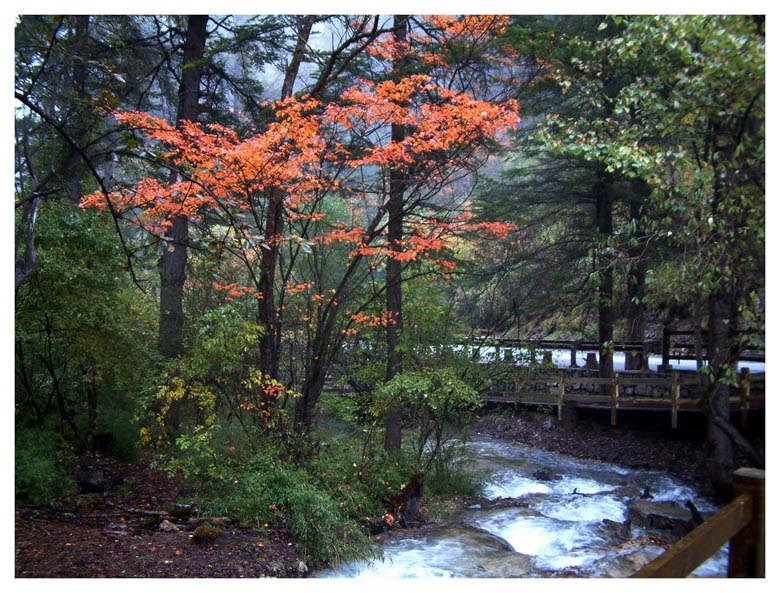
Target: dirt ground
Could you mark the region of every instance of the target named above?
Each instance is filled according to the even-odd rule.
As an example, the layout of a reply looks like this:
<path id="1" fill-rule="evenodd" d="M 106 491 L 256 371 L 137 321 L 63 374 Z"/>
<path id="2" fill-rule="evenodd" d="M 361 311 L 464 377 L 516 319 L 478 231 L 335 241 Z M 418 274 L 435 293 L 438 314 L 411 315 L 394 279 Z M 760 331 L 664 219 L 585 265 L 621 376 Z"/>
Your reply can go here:
<path id="1" fill-rule="evenodd" d="M 123 481 L 106 494 L 83 494 L 61 501 L 55 506 L 15 505 L 15 577 L 303 577 L 308 572 L 289 535 L 282 527 L 270 525 L 259 530 L 226 524 L 218 528 L 220 533 L 214 542 L 197 544 L 191 541 L 193 530 L 187 530 L 186 519 L 167 514 L 165 509 L 176 510 L 173 506 L 181 494 L 186 498 L 187 493 L 180 479 L 166 477 L 164 473 L 149 469 L 150 455 L 145 456 L 135 464 L 122 463 L 99 455 L 93 455 L 83 461 L 112 475 L 123 475 Z M 175 526 L 175 530 L 165 531 L 159 527 L 164 520 Z"/>

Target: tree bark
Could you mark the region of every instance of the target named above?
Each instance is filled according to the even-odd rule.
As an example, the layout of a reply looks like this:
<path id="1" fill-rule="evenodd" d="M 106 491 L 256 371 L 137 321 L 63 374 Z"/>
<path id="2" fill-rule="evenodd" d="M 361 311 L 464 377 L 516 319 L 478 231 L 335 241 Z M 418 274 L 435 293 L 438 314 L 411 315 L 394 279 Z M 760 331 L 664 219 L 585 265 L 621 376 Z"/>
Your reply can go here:
<path id="1" fill-rule="evenodd" d="M 735 468 L 734 453 L 731 438 L 716 419 L 729 423 L 730 414 L 728 385 L 719 380 L 729 363 L 729 354 L 730 340 L 729 321 L 731 314 L 731 304 L 728 294 L 721 292 L 710 296 L 709 303 L 709 359 L 715 383 L 711 385 L 708 414 L 710 420 L 708 424 L 707 444 L 709 453 L 707 464 L 711 482 L 718 494 L 726 498 L 731 497 L 731 477 Z"/>
<path id="2" fill-rule="evenodd" d="M 188 241 L 188 220 L 186 216 L 174 216 L 166 232 L 166 242 L 159 263 L 159 269 L 161 282 L 160 295 L 160 315 L 158 343 L 161 354 L 168 359 L 175 358 L 183 353 L 183 329 L 184 321 L 183 306 L 184 284 L 186 280 L 187 247 Z M 197 121 L 202 67 L 199 62 L 203 57 L 207 35 L 206 26 L 209 17 L 203 15 L 188 16 L 188 26 L 183 51 L 183 66 L 178 94 L 179 98 L 177 110 L 177 127 L 182 120 Z M 170 181 L 175 181 L 175 173 Z"/>
<path id="3" fill-rule="evenodd" d="M 258 324 L 265 329 L 260 339 L 260 365 L 262 370 L 273 378 L 278 380 L 279 372 L 281 333 L 281 325 L 275 302 L 274 288 L 279 254 L 279 245 L 278 238 L 282 235 L 284 224 L 284 191 L 278 188 L 271 189 L 267 207 L 265 223 L 265 236 L 270 248 L 262 250 L 263 270 L 260 282 L 260 291 L 262 298 L 258 305 Z M 291 60 L 286 69 L 281 94 L 281 100 L 291 96 L 315 18 L 313 15 L 297 16 L 297 41 Z"/>
<path id="4" fill-rule="evenodd" d="M 391 381 L 402 369 L 401 354 L 398 350 L 402 328 L 402 306 L 401 261 L 392 257 L 388 257 L 386 268 L 386 303 L 389 316 L 386 329 L 387 343 L 386 381 Z M 390 172 L 390 192 L 387 209 L 388 217 L 387 239 L 390 251 L 402 251 L 403 219 L 405 169 L 398 166 Z M 401 427 L 402 407 L 399 401 L 388 413 L 386 422 L 385 447 L 386 452 L 397 452 L 401 446 L 402 434 Z M 405 42 L 408 16 L 402 15 L 394 15 L 393 37 L 396 43 Z M 406 59 L 403 57 L 393 60 L 393 78 L 396 82 L 401 79 L 406 68 Z M 395 143 L 402 142 L 406 133 L 405 126 L 394 123 L 391 127 L 391 141 Z"/>
<path id="5" fill-rule="evenodd" d="M 25 202 L 16 237 L 15 266 L 15 288 L 17 291 L 19 287 L 32 272 L 38 264 L 39 258 L 35 249 L 34 236 L 35 225 L 37 214 L 41 201 L 41 197 L 33 197 Z M 25 247 L 23 255 L 19 256 L 19 241 L 24 234 L 25 240 Z"/>
<path id="6" fill-rule="evenodd" d="M 613 295 L 613 273 L 612 258 L 610 254 L 604 252 L 612 233 L 612 199 L 607 186 L 606 179 L 602 178 L 594 188 L 596 203 L 596 220 L 598 229 L 600 253 L 597 257 L 599 271 L 598 300 L 598 338 L 600 346 L 599 374 L 600 378 L 612 378 L 613 372 L 613 337 L 614 318 Z M 608 385 L 602 385 L 602 392 L 607 393 Z"/>
<path id="7" fill-rule="evenodd" d="M 86 170 L 82 159 L 78 152 L 71 147 L 66 145 L 66 155 L 62 170 L 62 182 L 68 196 L 74 206 L 78 204 L 82 195 L 82 183 Z M 69 80 L 65 83 L 70 85 L 70 95 L 75 99 L 79 100 L 86 95 L 87 68 L 84 60 L 74 60 Z M 90 25 L 90 15 L 80 15 L 75 18 L 74 42 L 73 51 L 83 56 L 90 55 L 87 45 Z M 84 132 L 88 126 L 87 119 L 91 115 L 80 110 L 74 120 L 69 121 L 75 136 L 83 146 Z"/>
<path id="8" fill-rule="evenodd" d="M 645 294 L 644 289 L 647 265 L 643 257 L 641 245 L 629 246 L 628 253 L 631 262 L 627 277 L 626 330 L 625 339 L 630 342 L 644 342 L 645 336 L 645 309 L 643 301 Z M 645 182 L 637 182 L 633 184 L 635 199 L 629 203 L 629 215 L 638 225 L 641 217 L 641 205 L 647 191 Z M 627 351 L 626 356 L 625 370 L 640 370 L 643 366 L 643 352 Z"/>
<path id="9" fill-rule="evenodd" d="M 336 291 L 326 308 L 324 321 L 318 325 L 317 334 L 314 340 L 312 356 L 306 370 L 306 376 L 302 390 L 302 397 L 296 400 L 295 413 L 295 419 L 296 429 L 302 433 L 308 432 L 313 422 L 316 406 L 324 384 L 327 371 L 335 351 L 340 344 L 333 344 L 333 334 L 338 314 L 348 292 L 353 278 L 363 259 L 362 255 L 356 254 L 349 263 Z M 383 216 L 381 211 L 378 211 L 366 230 L 367 242 L 373 241 L 379 233 L 377 229 Z"/>

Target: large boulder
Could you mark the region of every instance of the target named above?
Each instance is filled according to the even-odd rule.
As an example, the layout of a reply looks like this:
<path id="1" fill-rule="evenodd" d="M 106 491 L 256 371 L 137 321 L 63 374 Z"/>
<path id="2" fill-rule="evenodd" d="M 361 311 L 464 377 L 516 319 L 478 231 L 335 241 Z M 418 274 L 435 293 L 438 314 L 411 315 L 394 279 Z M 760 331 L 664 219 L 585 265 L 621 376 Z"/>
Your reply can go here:
<path id="1" fill-rule="evenodd" d="M 110 473 L 93 467 L 86 467 L 79 470 L 75 475 L 75 479 L 81 493 L 104 493 L 109 491 L 123 480 L 121 475 L 112 476 Z"/>
<path id="2" fill-rule="evenodd" d="M 690 510 L 677 503 L 670 501 L 656 501 L 641 499 L 628 502 L 628 517 L 634 525 L 656 530 L 668 531 L 677 536 L 684 536 L 694 528 L 694 519 Z"/>
<path id="3" fill-rule="evenodd" d="M 540 481 L 552 481 L 560 479 L 560 476 L 553 473 L 550 469 L 546 468 L 542 468 L 534 471 L 533 476 L 534 479 Z"/>

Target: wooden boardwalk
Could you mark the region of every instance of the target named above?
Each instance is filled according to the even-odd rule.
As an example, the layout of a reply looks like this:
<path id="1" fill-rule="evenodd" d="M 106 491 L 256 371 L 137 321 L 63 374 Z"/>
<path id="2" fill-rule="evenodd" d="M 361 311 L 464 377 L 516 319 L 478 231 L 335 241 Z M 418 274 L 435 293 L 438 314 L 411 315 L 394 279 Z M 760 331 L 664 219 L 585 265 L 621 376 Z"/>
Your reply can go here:
<path id="1" fill-rule="evenodd" d="M 693 341 L 694 331 L 674 330 L 666 328 L 663 333 L 663 337 L 661 341 L 636 342 L 617 340 L 612 343 L 612 351 L 630 353 L 642 356 L 642 369 L 647 369 L 649 357 L 653 355 L 662 357 L 661 365 L 669 365 L 671 360 L 696 360 L 695 345 Z M 601 352 L 601 345 L 596 342 L 581 340 L 524 339 L 493 337 L 485 329 L 482 337 L 463 337 L 458 342 L 471 347 L 484 348 L 495 348 L 499 350 L 518 348 L 541 351 L 570 350 L 570 365 L 574 368 L 578 352 Z M 765 347 L 758 345 L 748 345 L 740 356 L 741 361 L 765 362 Z M 706 360 L 708 356 L 705 340 L 703 355 Z M 681 339 L 676 336 L 685 336 L 689 339 Z"/>
<path id="2" fill-rule="evenodd" d="M 578 408 L 609 409 L 611 413 L 611 424 L 617 425 L 617 410 L 656 411 L 669 410 L 672 428 L 677 428 L 678 413 L 682 411 L 702 412 L 699 407 L 700 397 L 681 397 L 681 388 L 685 386 L 700 386 L 699 376 L 682 376 L 677 372 L 672 372 L 669 377 L 642 377 L 614 374 L 612 378 L 566 376 L 562 371 L 556 376 L 530 377 L 515 377 L 514 395 L 484 395 L 483 401 L 519 405 L 551 405 L 557 407 L 559 421 L 563 419 L 564 408 L 571 406 Z M 765 380 L 765 373 L 753 374 L 747 369 L 742 369 L 738 393 L 729 398 L 732 411 L 740 411 L 740 424 L 745 427 L 749 410 L 765 408 L 765 393 L 752 390 L 751 382 Z M 651 396 L 625 393 L 628 386 L 638 387 L 642 385 L 666 388 L 667 393 L 663 396 Z M 587 385 L 604 386 L 607 394 L 567 392 L 566 387 Z M 527 386 L 544 385 L 536 390 L 528 390 Z"/>

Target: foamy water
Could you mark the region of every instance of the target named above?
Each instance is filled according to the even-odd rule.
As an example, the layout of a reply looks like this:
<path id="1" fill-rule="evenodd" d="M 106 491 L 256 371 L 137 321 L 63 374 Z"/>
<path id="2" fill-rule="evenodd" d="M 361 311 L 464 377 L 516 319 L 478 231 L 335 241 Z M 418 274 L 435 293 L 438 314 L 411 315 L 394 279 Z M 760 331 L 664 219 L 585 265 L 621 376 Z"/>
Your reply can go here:
<path id="1" fill-rule="evenodd" d="M 555 576 L 563 572 L 585 577 L 628 576 L 662 552 L 659 546 L 649 546 L 644 549 L 629 546 L 617 533 L 617 527 L 627 519 L 627 502 L 641 490 L 649 492 L 653 500 L 683 502 L 690 498 L 701 512 L 711 512 L 716 508 L 689 487 L 663 472 L 635 471 L 605 463 L 577 459 L 520 445 L 502 443 L 481 438 L 470 445 L 468 462 L 496 468 L 484 488 L 484 497 L 493 500 L 504 498 L 517 499 L 517 506 L 495 509 L 474 508 L 464 511 L 455 525 L 407 532 L 388 539 L 383 546 L 384 559 L 371 564 L 357 563 L 322 573 L 318 576 L 363 578 L 384 577 L 424 578 L 475 577 L 530 577 Z M 726 576 L 728 557 L 725 547 L 696 570 L 694 576 Z M 638 539 L 644 531 L 633 526 L 630 536 Z M 539 469 L 552 476 L 552 480 L 538 479 Z"/>

